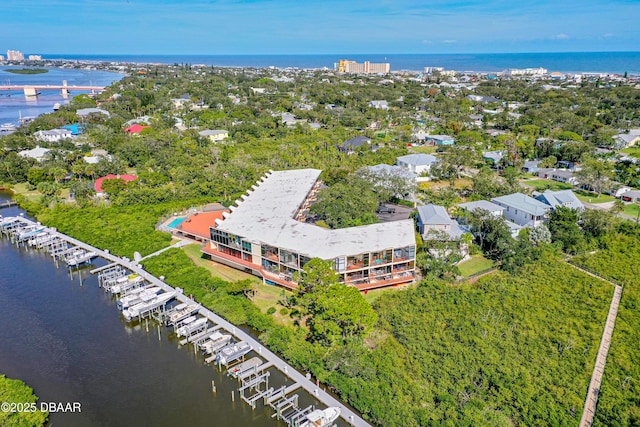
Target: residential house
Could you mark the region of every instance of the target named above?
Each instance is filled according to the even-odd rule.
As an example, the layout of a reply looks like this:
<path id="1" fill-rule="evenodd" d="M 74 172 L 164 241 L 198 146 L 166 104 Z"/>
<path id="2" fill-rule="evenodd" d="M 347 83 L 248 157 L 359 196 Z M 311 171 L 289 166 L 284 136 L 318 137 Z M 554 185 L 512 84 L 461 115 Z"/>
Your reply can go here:
<path id="1" fill-rule="evenodd" d="M 458 216 L 458 221 L 468 227 L 467 212 L 472 212 L 485 211 L 495 217 L 504 219 L 504 207 L 486 200 L 482 200 L 478 201 L 473 201 L 456 205 L 460 208 L 460 213 Z M 521 230 L 526 227 L 522 226 L 510 221 L 505 221 L 506 225 L 509 227 L 512 238 L 516 238 Z"/>
<path id="2" fill-rule="evenodd" d="M 567 183 L 573 185 L 578 185 L 578 179 L 574 176 L 574 172 L 566 169 L 546 168 L 539 168 L 538 173 L 538 177 L 545 179 L 550 179 L 555 181 Z"/>
<path id="3" fill-rule="evenodd" d="M 108 154 L 109 153 L 105 150 L 99 149 L 93 149 L 95 150 L 91 150 L 91 156 L 86 156 L 83 158 L 86 163 L 91 164 L 95 164 L 99 163 L 100 160 L 104 159 L 108 160 L 112 160 L 112 156 Z"/>
<path id="4" fill-rule="evenodd" d="M 371 139 L 365 136 L 357 136 L 350 139 L 337 146 L 338 150 L 339 150 L 348 154 L 352 154 L 358 149 L 362 147 L 369 147 L 371 144 Z"/>
<path id="5" fill-rule="evenodd" d="M 505 155 L 505 151 L 497 150 L 493 151 L 488 151 L 482 152 L 482 156 L 484 160 L 491 164 L 493 166 L 497 166 L 504 157 Z"/>
<path id="6" fill-rule="evenodd" d="M 29 158 L 34 159 L 39 162 L 43 161 L 47 155 L 51 150 L 43 147 L 37 146 L 33 149 L 29 150 L 25 150 L 18 152 L 18 155 L 24 158 Z"/>
<path id="7" fill-rule="evenodd" d="M 640 191 L 638 190 L 629 190 L 622 194 L 621 197 L 622 200 L 628 202 L 640 202 Z"/>
<path id="8" fill-rule="evenodd" d="M 140 134 L 144 129 L 151 128 L 150 126 L 140 125 L 142 124 L 135 124 L 129 127 L 124 130 L 126 133 L 133 134 Z"/>
<path id="9" fill-rule="evenodd" d="M 211 142 L 216 143 L 220 142 L 228 138 L 229 132 L 226 130 L 211 130 L 207 129 L 199 132 L 200 136 L 208 138 Z"/>
<path id="10" fill-rule="evenodd" d="M 431 167 L 439 161 L 437 157 L 427 154 L 412 154 L 408 155 L 397 157 L 397 166 L 405 169 L 410 171 L 418 176 L 424 175 L 428 175 L 431 169 Z"/>
<path id="11" fill-rule="evenodd" d="M 542 162 L 539 160 L 528 160 L 524 162 L 523 171 L 527 173 L 533 174 L 537 174 L 539 170 L 539 164 Z"/>
<path id="12" fill-rule="evenodd" d="M 502 196 L 491 199 L 494 203 L 504 207 L 504 217 L 508 220 L 522 226 L 529 227 L 534 227 L 543 224 L 547 215 L 552 207 L 527 195 L 520 193 L 516 193 L 508 195 Z"/>
<path id="13" fill-rule="evenodd" d="M 136 180 L 138 176 L 132 175 L 119 175 L 109 174 L 105 176 L 98 178 L 94 184 L 94 189 L 98 195 L 104 195 L 105 191 L 102 187 L 102 185 L 105 180 L 118 179 L 124 180 L 126 182 L 130 182 Z"/>
<path id="14" fill-rule="evenodd" d="M 457 221 L 453 220 L 449 215 L 444 207 L 432 204 L 417 207 L 418 216 L 417 221 L 418 230 L 422 237 L 426 240 L 432 239 L 437 232 L 443 232 L 447 234 L 450 240 L 459 240 L 464 232 L 460 227 Z"/>
<path id="15" fill-rule="evenodd" d="M 583 212 L 585 208 L 582 202 L 577 197 L 573 191 L 569 190 L 560 190 L 558 191 L 546 190 L 541 193 L 535 191 L 533 195 L 535 199 L 544 203 L 550 206 L 554 209 L 560 206 L 563 206 Z"/>
<path id="16" fill-rule="evenodd" d="M 616 149 L 622 149 L 630 147 L 635 145 L 640 142 L 640 129 L 633 129 L 626 133 L 621 133 L 612 137 L 614 142 L 613 147 Z"/>
<path id="17" fill-rule="evenodd" d="M 192 103 L 191 96 L 188 94 L 184 94 L 180 97 L 171 99 L 171 101 L 173 104 L 174 108 L 184 108 L 191 104 Z"/>
<path id="18" fill-rule="evenodd" d="M 463 213 L 460 217 L 464 217 L 464 212 L 475 212 L 481 210 L 483 210 L 496 217 L 503 217 L 503 213 L 505 209 L 503 206 L 484 200 L 478 200 L 480 201 L 475 201 L 463 203 L 457 205 Z"/>
<path id="19" fill-rule="evenodd" d="M 76 136 L 84 133 L 84 127 L 77 123 L 76 123 L 68 125 L 62 126 L 62 129 L 65 129 L 71 132 L 71 136 Z"/>
<path id="20" fill-rule="evenodd" d="M 425 138 L 425 144 L 432 145 L 453 145 L 455 142 L 454 138 L 451 137 L 447 135 L 427 135 Z"/>
<path id="21" fill-rule="evenodd" d="M 92 115 L 103 115 L 107 117 L 110 117 L 110 112 L 102 109 L 100 108 L 83 108 L 85 109 L 80 109 L 76 110 L 76 115 L 81 118 L 86 118 Z"/>
<path id="22" fill-rule="evenodd" d="M 35 132 L 34 136 L 37 140 L 47 142 L 58 142 L 64 139 L 70 139 L 72 135 L 70 130 L 66 129 L 53 129 L 49 130 L 43 130 Z"/>
<path id="23" fill-rule="evenodd" d="M 377 109 L 388 110 L 389 108 L 388 104 L 386 100 L 373 100 L 369 102 L 369 107 L 372 107 Z"/>

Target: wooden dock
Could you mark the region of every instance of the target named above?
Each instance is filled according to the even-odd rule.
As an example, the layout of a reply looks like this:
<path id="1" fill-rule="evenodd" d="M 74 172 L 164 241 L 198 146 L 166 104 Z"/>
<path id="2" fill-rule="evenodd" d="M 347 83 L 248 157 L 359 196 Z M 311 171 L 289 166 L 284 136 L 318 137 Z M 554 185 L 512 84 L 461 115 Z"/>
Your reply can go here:
<path id="1" fill-rule="evenodd" d="M 6 208 L 13 207 L 17 206 L 17 203 L 11 200 L 9 201 L 5 201 L 7 202 L 0 203 L 0 209 Z"/>
<path id="2" fill-rule="evenodd" d="M 298 389 L 304 390 L 328 407 L 336 407 L 340 409 L 340 415 L 349 425 L 357 427 L 370 427 L 370 425 L 357 414 L 313 382 L 308 374 L 304 375 L 266 348 L 261 343 L 238 327 L 206 308 L 201 306 L 198 314 L 206 318 L 217 327 L 225 330 L 239 341 L 245 341 L 251 345 L 255 353 L 272 367 L 280 371 L 294 383 L 274 393 L 267 398 L 267 403 L 272 403 Z M 110 265 L 92 270 L 92 272 L 98 272 L 104 269 L 120 266 L 144 278 L 144 280 L 168 293 L 176 292 L 174 288 L 155 277 L 142 268 L 137 262 L 116 256 L 104 250 L 99 249 L 52 229 L 47 229 L 56 239 L 59 243 L 51 248 L 54 259 L 63 253 L 67 253 L 79 248 L 96 253 L 98 257 L 105 259 Z M 183 293 L 177 292 L 174 298 L 182 304 L 194 301 Z M 25 225 L 34 225 L 34 221 L 21 217 L 15 217 Z M 264 397 L 269 393 L 262 391 Z M 263 375 L 269 373 L 263 370 Z"/>

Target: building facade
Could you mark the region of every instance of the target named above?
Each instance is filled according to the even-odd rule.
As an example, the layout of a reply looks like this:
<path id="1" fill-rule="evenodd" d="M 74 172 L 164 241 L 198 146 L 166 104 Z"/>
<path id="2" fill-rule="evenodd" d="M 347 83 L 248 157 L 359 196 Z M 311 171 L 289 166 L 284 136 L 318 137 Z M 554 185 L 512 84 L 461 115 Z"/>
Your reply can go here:
<path id="1" fill-rule="evenodd" d="M 356 61 L 346 60 L 340 60 L 337 67 L 338 72 L 346 73 L 369 74 L 386 74 L 390 72 L 390 63 L 373 63 L 366 61 L 363 63 L 357 63 Z"/>
<path id="2" fill-rule="evenodd" d="M 24 59 L 24 55 L 21 51 L 13 50 L 8 50 L 7 53 L 7 61 L 23 61 Z"/>
<path id="3" fill-rule="evenodd" d="M 406 283 L 412 283 L 415 279 L 415 264 L 416 246 L 413 221 L 409 219 L 334 230 L 324 228 L 305 222 L 311 205 L 315 201 L 322 184 L 319 180 L 320 169 L 295 170 L 270 172 L 248 191 L 215 226 L 211 228 L 211 241 L 201 249 L 211 259 L 263 278 L 265 283 L 278 285 L 293 289 L 297 287 L 293 277 L 310 260 L 317 257 L 331 262 L 334 269 L 343 283 L 365 290 Z"/>

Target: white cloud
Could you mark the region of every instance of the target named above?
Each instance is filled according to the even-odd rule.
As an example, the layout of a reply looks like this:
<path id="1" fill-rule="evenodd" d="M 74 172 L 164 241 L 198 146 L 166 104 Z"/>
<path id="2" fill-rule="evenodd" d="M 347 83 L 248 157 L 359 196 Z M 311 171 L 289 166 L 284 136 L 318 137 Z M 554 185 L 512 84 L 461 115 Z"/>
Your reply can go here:
<path id="1" fill-rule="evenodd" d="M 551 39 L 556 40 L 565 40 L 570 39 L 570 36 L 564 33 L 560 33 L 560 34 L 555 35 L 551 37 Z"/>
<path id="2" fill-rule="evenodd" d="M 433 42 L 430 40 L 422 40 L 422 43 L 428 45 L 432 44 Z"/>
<path id="3" fill-rule="evenodd" d="M 457 43 L 457 40 L 449 39 L 445 39 L 447 40 L 443 40 L 442 43 L 447 44 L 452 44 Z"/>

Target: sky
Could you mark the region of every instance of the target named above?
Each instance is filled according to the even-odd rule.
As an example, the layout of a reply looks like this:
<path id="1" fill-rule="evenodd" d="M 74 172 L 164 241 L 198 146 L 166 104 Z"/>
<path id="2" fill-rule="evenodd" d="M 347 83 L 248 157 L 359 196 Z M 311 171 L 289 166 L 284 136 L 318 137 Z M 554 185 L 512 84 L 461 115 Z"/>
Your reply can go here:
<path id="1" fill-rule="evenodd" d="M 271 54 L 470 53 L 640 51 L 640 0 L 322 0 L 0 0 L 0 52 L 15 48 L 29 54 L 190 54 Z"/>

